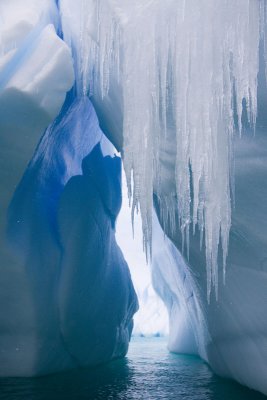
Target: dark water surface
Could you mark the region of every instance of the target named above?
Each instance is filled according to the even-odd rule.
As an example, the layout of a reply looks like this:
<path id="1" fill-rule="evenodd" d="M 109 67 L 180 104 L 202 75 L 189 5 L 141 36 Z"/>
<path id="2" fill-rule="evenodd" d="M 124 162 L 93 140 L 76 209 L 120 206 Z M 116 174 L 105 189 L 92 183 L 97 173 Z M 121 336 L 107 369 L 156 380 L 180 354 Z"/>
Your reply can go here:
<path id="1" fill-rule="evenodd" d="M 165 340 L 161 338 L 137 338 L 132 341 L 127 359 L 119 360 L 98 368 L 72 371 L 40 378 L 10 378 L 0 379 L 0 400 L 45 400 L 114 399 L 132 400 L 145 399 L 163 399 L 170 400 L 174 399 L 199 400 L 266 400 L 266 397 L 245 388 L 233 382 L 221 379 L 215 376 L 206 364 L 196 357 L 176 355 L 168 353 Z"/>

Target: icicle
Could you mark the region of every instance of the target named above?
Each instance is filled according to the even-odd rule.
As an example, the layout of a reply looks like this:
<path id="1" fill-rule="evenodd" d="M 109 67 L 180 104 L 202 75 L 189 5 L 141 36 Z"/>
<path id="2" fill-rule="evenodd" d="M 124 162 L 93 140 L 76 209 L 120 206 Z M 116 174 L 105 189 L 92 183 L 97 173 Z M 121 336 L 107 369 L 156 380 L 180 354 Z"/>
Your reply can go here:
<path id="1" fill-rule="evenodd" d="M 104 98 L 110 89 L 110 74 L 118 80 L 123 94 L 123 159 L 129 190 L 133 198 L 132 202 L 133 212 L 139 205 L 143 223 L 144 244 L 146 249 L 150 248 L 152 232 L 151 224 L 154 190 L 157 194 L 160 202 L 167 211 L 163 213 L 163 225 L 175 231 L 175 209 L 178 213 L 180 228 L 189 250 L 189 228 L 192 223 L 193 233 L 198 226 L 206 251 L 208 298 L 214 285 L 218 297 L 218 247 L 221 242 L 223 254 L 223 276 L 225 272 L 231 217 L 231 195 L 233 198 L 233 154 L 232 145 L 235 127 L 234 118 L 238 120 L 238 129 L 241 135 L 243 104 L 246 104 L 249 123 L 255 128 L 257 112 L 257 77 L 259 66 L 259 51 L 260 31 L 266 36 L 266 4 L 260 0 L 167 0 L 88 0 L 83 2 L 81 48 L 79 73 L 83 78 L 85 88 L 98 88 Z M 175 171 L 175 193 L 160 193 L 159 189 L 163 184 L 161 152 L 169 139 L 176 154 Z M 91 33 L 94 24 L 96 33 Z M 69 1 L 61 0 L 63 4 Z"/>

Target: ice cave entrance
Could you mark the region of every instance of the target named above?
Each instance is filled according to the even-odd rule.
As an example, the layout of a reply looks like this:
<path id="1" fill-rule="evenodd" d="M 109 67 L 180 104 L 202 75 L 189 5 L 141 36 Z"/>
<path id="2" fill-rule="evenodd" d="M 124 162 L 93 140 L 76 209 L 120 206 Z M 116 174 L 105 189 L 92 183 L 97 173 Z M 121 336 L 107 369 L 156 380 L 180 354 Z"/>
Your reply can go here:
<path id="1" fill-rule="evenodd" d="M 152 285 L 151 268 L 150 264 L 146 262 L 146 257 L 143 248 L 143 244 L 142 240 L 143 236 L 140 214 L 135 215 L 134 228 L 134 237 L 133 234 L 131 216 L 127 191 L 126 180 L 123 173 L 122 182 L 122 195 L 123 199 L 122 206 L 117 222 L 116 231 L 117 242 L 120 247 L 129 266 L 134 286 L 138 297 L 139 305 L 139 310 L 134 316 L 134 323 L 133 336 L 167 336 L 169 327 L 167 310 L 163 302 L 154 290 Z"/>

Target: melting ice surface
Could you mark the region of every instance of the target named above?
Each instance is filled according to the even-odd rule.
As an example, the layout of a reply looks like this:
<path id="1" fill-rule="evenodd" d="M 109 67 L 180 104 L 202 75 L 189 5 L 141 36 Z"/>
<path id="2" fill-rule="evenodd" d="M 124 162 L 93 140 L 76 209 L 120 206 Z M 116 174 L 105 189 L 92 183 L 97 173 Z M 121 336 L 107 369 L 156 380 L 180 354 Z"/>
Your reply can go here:
<path id="1" fill-rule="evenodd" d="M 266 378 L 267 372 L 266 267 L 266 119 L 261 127 L 256 124 L 258 105 L 258 75 L 261 57 L 261 70 L 265 70 L 266 3 L 259 0 L 211 0 L 125 1 L 79 1 L 80 7 L 68 0 L 62 0 L 60 4 L 65 38 L 75 51 L 75 67 L 80 77 L 77 90 L 91 95 L 102 129 L 122 153 L 130 195 L 133 201 L 133 209 L 140 208 L 145 246 L 149 252 L 151 243 L 157 243 L 152 252 L 154 283 L 168 307 L 171 320 L 170 346 L 172 350 L 197 352 L 220 374 L 267 393 Z M 153 200 L 161 226 L 152 233 L 153 221 L 152 216 Z M 260 70 L 259 88 L 266 90 L 266 81 Z M 162 229 L 171 240 L 157 242 L 157 237 L 162 237 Z M 248 126 L 252 133 L 244 132 Z M 260 105 L 266 108 L 266 100 Z M 163 263 L 168 258 L 168 266 Z"/>
<path id="2" fill-rule="evenodd" d="M 124 165 L 129 189 L 133 197 L 133 209 L 140 206 L 145 244 L 148 249 L 151 245 L 152 225 L 152 196 L 155 191 L 162 203 L 167 204 L 163 223 L 167 225 L 169 217 L 175 230 L 174 213 L 177 208 L 179 212 L 179 226 L 188 247 L 190 225 L 195 230 L 197 225 L 200 232 L 200 242 L 205 241 L 208 297 L 213 283 L 218 295 L 218 248 L 221 241 L 223 257 L 222 264 L 225 271 L 231 220 L 231 200 L 234 196 L 232 154 L 234 130 L 242 131 L 242 104 L 245 104 L 247 120 L 254 130 L 257 113 L 257 82 L 260 39 L 265 10 L 264 1 L 245 0 L 187 1 L 182 0 L 152 1 L 80 1 L 78 10 L 69 0 L 60 0 L 64 31 L 67 42 L 71 38 L 77 52 L 76 66 L 80 75 L 80 90 L 94 95 L 96 104 L 100 109 L 101 98 L 103 102 L 101 113 L 110 110 L 104 100 L 110 96 L 123 116 L 122 121 L 117 122 L 116 129 L 123 131 L 123 147 Z M 170 187 L 166 190 L 166 171 L 171 157 L 175 158 Z M 118 133 L 112 132 L 114 125 L 107 124 L 106 130 L 118 138 L 113 140 L 119 144 Z M 118 86 L 122 92 L 120 101 L 120 94 L 109 94 Z"/>

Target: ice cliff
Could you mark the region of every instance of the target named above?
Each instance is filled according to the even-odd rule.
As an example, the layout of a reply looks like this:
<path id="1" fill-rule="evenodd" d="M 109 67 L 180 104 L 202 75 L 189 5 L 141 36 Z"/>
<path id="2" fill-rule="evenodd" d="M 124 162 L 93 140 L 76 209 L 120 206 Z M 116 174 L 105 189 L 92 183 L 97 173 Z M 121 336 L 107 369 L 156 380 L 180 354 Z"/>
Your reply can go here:
<path id="1" fill-rule="evenodd" d="M 1 301 L 7 311 L 1 314 L 1 354 L 8 366 L 6 374 L 33 374 L 104 361 L 126 353 L 134 310 L 137 304 L 126 263 L 115 241 L 115 220 L 120 208 L 120 162 L 112 153 L 99 127 L 122 155 L 133 215 L 139 209 L 142 219 L 144 248 L 153 265 L 152 274 L 154 286 L 168 308 L 170 320 L 169 348 L 174 351 L 198 354 L 219 374 L 267 394 L 267 291 L 267 223 L 266 196 L 267 192 L 266 79 L 266 5 L 264 0 L 137 0 L 90 0 L 28 1 L 21 7 L 19 0 L 6 1 L 0 4 L 0 109 L 2 206 L 1 211 Z M 27 369 L 16 371 L 18 359 L 28 353 Z"/>

